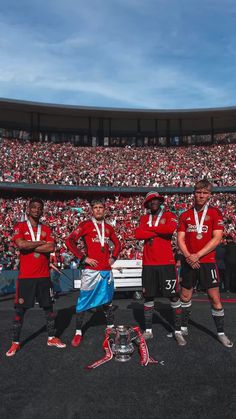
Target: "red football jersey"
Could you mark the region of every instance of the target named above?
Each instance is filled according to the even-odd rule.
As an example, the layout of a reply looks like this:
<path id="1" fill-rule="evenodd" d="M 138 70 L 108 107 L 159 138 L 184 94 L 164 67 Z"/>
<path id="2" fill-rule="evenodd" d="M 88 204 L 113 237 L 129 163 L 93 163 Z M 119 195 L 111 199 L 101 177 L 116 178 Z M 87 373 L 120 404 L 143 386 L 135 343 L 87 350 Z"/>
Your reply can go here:
<path id="1" fill-rule="evenodd" d="M 120 244 L 119 240 L 116 235 L 113 227 L 105 222 L 105 236 L 104 251 L 102 251 L 102 247 L 99 239 L 98 234 L 92 220 L 88 220 L 80 223 L 75 231 L 71 233 L 65 242 L 68 248 L 76 257 L 80 259 L 85 256 L 81 250 L 77 246 L 77 242 L 81 237 L 84 241 L 87 249 L 86 256 L 90 258 L 98 261 L 98 265 L 96 267 L 92 267 L 89 265 L 85 265 L 85 269 L 101 270 L 111 270 L 111 267 L 109 263 L 110 253 L 109 241 L 113 242 L 114 248 L 112 254 L 116 259 L 120 251 Z M 101 227 L 101 223 L 97 222 L 98 227 L 102 233 Z"/>
<path id="2" fill-rule="evenodd" d="M 50 255 L 48 254 L 37 253 L 33 250 L 28 251 L 20 251 L 20 262 L 19 273 L 18 278 L 42 278 L 50 276 L 49 265 L 49 259 Z M 20 238 L 28 241 L 32 241 L 31 235 L 26 221 L 16 224 L 14 228 L 14 232 L 13 241 Z M 47 226 L 41 223 L 41 231 L 40 240 L 43 240 L 47 242 L 54 242 L 54 238 L 52 236 L 51 229 Z M 33 227 L 35 238 L 37 233 L 37 227 Z"/>
<path id="3" fill-rule="evenodd" d="M 202 230 L 202 238 L 197 240 L 197 230 L 194 215 L 194 208 L 190 208 L 190 209 L 181 214 L 179 223 L 178 232 L 185 232 L 185 242 L 188 250 L 191 254 L 196 253 L 202 249 L 212 238 L 212 234 L 214 230 L 224 230 L 223 224 L 223 220 L 221 212 L 216 208 L 209 206 L 204 222 Z M 213 251 L 204 256 L 200 259 L 200 263 L 213 263 L 216 261 L 215 256 L 215 249 Z M 199 221 L 200 222 L 202 215 L 203 211 L 198 211 Z"/>
<path id="4" fill-rule="evenodd" d="M 159 222 L 159 224 L 157 227 L 154 226 L 157 216 L 153 216 L 152 220 L 153 226 L 149 228 L 149 215 L 145 215 L 140 218 L 140 223 L 139 227 L 135 231 L 135 235 L 136 239 L 140 240 L 144 240 L 143 261 L 143 265 L 174 265 L 175 261 L 172 248 L 171 241 L 172 236 L 177 227 L 177 218 L 172 212 L 166 211 L 162 215 Z"/>

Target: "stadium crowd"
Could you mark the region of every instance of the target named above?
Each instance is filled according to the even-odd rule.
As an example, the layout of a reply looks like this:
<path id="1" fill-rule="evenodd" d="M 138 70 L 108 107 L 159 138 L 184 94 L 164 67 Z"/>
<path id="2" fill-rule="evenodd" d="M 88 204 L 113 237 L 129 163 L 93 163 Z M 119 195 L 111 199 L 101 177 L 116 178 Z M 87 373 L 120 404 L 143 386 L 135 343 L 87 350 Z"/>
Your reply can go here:
<path id="1" fill-rule="evenodd" d="M 236 144 L 220 144 L 209 146 L 167 147 L 148 147 L 138 148 L 128 147 L 124 148 L 84 147 L 77 147 L 70 143 L 59 144 L 48 142 L 33 142 L 1 138 L 0 143 L 1 150 L 0 169 L 0 182 L 17 182 L 47 184 L 62 184 L 66 185 L 127 187 L 138 186 L 158 187 L 162 186 L 185 187 L 192 186 L 197 178 L 206 178 L 212 182 L 214 186 L 233 186 L 236 173 Z"/>
<path id="2" fill-rule="evenodd" d="M 73 256 L 68 252 L 64 244 L 65 239 L 71 231 L 75 229 L 79 222 L 85 220 L 90 214 L 89 200 L 77 198 L 72 200 L 62 201 L 45 201 L 44 215 L 41 221 L 50 225 L 53 231 L 57 244 L 57 248 L 54 261 L 57 265 L 63 268 L 71 268 L 75 267 L 77 262 Z M 128 259 L 139 259 L 142 255 L 142 243 L 138 242 L 134 239 L 134 230 L 138 225 L 140 216 L 143 211 L 143 197 L 140 195 L 128 196 L 117 196 L 112 199 L 106 199 L 106 220 L 113 225 L 122 243 L 122 250 L 119 258 Z M 17 269 L 18 263 L 18 252 L 11 241 L 14 223 L 25 219 L 27 204 L 27 200 L 22 198 L 15 199 L 1 199 L 0 218 L 1 235 L 0 242 L 0 269 Z M 211 202 L 222 210 L 225 223 L 225 237 L 230 236 L 236 242 L 236 196 L 233 194 L 213 194 Z M 185 195 L 166 195 L 166 207 L 178 215 L 192 205 L 192 195 Z M 174 237 L 173 244 L 175 248 L 176 245 Z"/>

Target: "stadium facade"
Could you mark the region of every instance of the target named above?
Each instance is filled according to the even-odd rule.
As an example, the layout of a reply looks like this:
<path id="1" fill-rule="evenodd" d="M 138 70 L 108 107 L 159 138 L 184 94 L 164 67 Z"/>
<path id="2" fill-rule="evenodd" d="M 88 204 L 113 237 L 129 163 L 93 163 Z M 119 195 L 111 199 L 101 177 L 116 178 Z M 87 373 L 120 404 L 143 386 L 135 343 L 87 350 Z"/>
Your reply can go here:
<path id="1" fill-rule="evenodd" d="M 0 125 L 1 129 L 27 131 L 33 140 L 42 139 L 64 141 L 72 136 L 76 145 L 83 146 L 96 145 L 103 146 L 121 146 L 130 145 L 139 146 L 160 145 L 167 146 L 171 145 L 205 144 L 211 144 L 217 141 L 217 135 L 231 133 L 229 142 L 235 142 L 236 134 L 232 136 L 232 133 L 236 133 L 236 107 L 204 109 L 160 110 L 128 109 L 70 106 L 5 99 L 0 99 Z"/>

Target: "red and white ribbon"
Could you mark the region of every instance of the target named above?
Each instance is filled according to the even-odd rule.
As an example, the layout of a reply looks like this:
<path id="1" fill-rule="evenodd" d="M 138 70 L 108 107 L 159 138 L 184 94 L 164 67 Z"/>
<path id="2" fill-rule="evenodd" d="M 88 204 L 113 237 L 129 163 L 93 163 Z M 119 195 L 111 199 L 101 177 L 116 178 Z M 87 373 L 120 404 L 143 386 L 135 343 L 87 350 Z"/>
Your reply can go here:
<path id="1" fill-rule="evenodd" d="M 159 361 L 153 359 L 149 354 L 148 348 L 145 340 L 141 332 L 139 327 L 137 326 L 132 328 L 135 333 L 136 333 L 137 337 L 137 341 L 139 346 L 140 362 L 141 366 L 146 366 L 150 363 L 157 364 L 158 362 Z M 88 369 L 94 369 L 105 363 L 109 361 L 113 358 L 113 353 L 111 348 L 111 344 L 114 341 L 110 338 L 111 328 L 106 331 L 105 339 L 103 343 L 103 347 L 105 352 L 105 356 L 97 361 L 91 364 L 86 367 Z"/>

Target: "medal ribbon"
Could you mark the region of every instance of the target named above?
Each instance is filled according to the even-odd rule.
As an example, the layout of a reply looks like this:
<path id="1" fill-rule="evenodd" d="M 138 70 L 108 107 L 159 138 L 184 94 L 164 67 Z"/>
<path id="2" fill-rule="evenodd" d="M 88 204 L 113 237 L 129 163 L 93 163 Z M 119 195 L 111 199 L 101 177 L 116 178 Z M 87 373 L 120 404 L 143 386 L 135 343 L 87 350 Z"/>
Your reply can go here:
<path id="1" fill-rule="evenodd" d="M 103 343 L 103 347 L 105 352 L 105 356 L 97 361 L 87 366 L 86 369 L 94 369 L 105 363 L 109 361 L 113 358 L 113 354 L 109 337 L 109 333 L 106 333 L 105 339 Z"/>
<path id="2" fill-rule="evenodd" d="M 209 203 L 207 203 L 204 208 L 200 222 L 199 223 L 198 213 L 194 207 L 194 214 L 195 222 L 198 235 L 199 234 L 203 233 L 202 232 L 203 224 L 205 220 L 207 213 L 209 205 Z"/>
<path id="3" fill-rule="evenodd" d="M 145 340 L 141 332 L 139 326 L 133 328 L 133 329 L 137 334 L 138 339 L 136 340 L 140 343 L 139 344 L 140 364 L 143 366 L 146 366 L 150 363 L 158 364 L 158 361 L 153 359 L 149 354 L 148 348 Z"/>
<path id="4" fill-rule="evenodd" d="M 154 225 L 156 228 L 159 224 L 159 223 L 164 211 L 164 207 L 159 213 L 155 222 Z M 150 226 L 148 227 L 152 227 L 153 223 L 152 225 L 152 221 L 153 217 L 151 213 L 149 216 L 149 219 L 147 224 Z"/>
<path id="5" fill-rule="evenodd" d="M 100 243 L 102 248 L 104 248 L 105 238 L 105 223 L 103 219 L 102 222 L 102 233 L 101 233 L 96 220 L 95 218 L 92 218 L 92 221 L 96 229 L 99 240 Z"/>
<path id="6" fill-rule="evenodd" d="M 38 224 L 36 237 L 35 239 L 35 235 L 31 224 L 29 220 L 27 220 L 27 223 L 28 227 L 31 237 L 32 241 L 40 241 L 41 231 L 41 225 L 40 223 Z"/>

